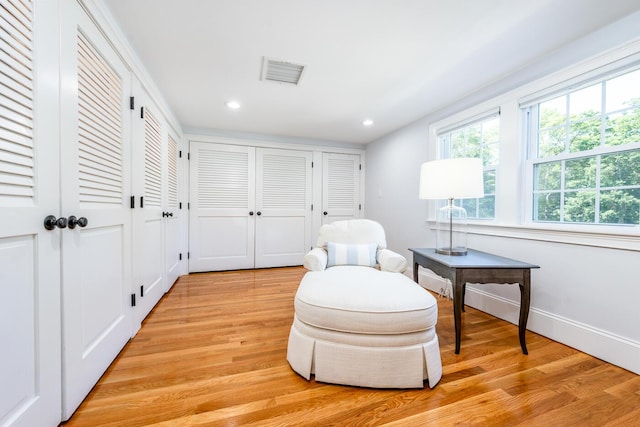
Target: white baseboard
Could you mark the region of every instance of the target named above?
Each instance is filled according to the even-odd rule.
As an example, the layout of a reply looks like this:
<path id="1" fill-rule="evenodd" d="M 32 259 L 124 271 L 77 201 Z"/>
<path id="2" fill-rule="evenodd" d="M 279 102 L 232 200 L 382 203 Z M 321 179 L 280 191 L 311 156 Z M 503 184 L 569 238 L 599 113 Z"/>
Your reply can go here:
<path id="1" fill-rule="evenodd" d="M 537 333 L 635 373 L 640 375 L 640 343 L 558 315 L 531 307 L 527 324 L 527 330 Z M 519 301 L 514 301 L 467 286 L 464 304 L 517 325 L 519 314 Z M 422 286 L 434 292 L 440 292 L 440 288 L 446 283 L 442 278 L 426 270 L 421 269 L 419 275 L 419 281 Z"/>

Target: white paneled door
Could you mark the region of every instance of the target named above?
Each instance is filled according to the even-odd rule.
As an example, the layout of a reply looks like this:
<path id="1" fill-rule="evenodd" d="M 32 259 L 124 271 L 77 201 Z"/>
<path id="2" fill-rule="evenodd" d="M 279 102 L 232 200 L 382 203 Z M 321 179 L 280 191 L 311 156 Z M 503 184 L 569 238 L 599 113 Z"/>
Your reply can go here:
<path id="1" fill-rule="evenodd" d="M 190 247 L 190 271 L 207 271 L 301 265 L 304 255 L 310 246 L 311 238 L 312 153 L 305 151 L 263 148 L 191 142 Z"/>
<path id="2" fill-rule="evenodd" d="M 71 222 L 72 216 L 77 219 L 62 233 L 63 377 L 63 419 L 68 419 L 132 335 L 132 323 L 130 301 L 131 287 L 131 223 L 130 200 L 131 112 L 129 108 L 131 89 L 131 74 L 98 29 L 76 1 L 62 1 L 61 50 L 61 90 L 65 95 L 61 104 L 61 212 Z"/>
<path id="3" fill-rule="evenodd" d="M 178 199 L 179 179 L 179 151 L 177 139 L 170 131 L 165 140 L 166 145 L 167 159 L 165 186 L 165 211 L 163 212 L 164 220 L 164 271 L 166 275 L 165 292 L 167 292 L 177 280 L 180 274 L 180 261 L 182 258 L 180 251 L 180 219 L 181 207 Z"/>
<path id="4" fill-rule="evenodd" d="M 300 265 L 306 252 L 309 250 L 311 238 L 312 152 L 276 149 L 256 148 L 256 201 L 255 268 Z"/>
<path id="5" fill-rule="evenodd" d="M 323 153 L 322 198 L 322 225 L 340 220 L 359 218 L 361 214 L 360 189 L 360 156 L 356 154 Z"/>
<path id="6" fill-rule="evenodd" d="M 139 329 L 141 323 L 164 294 L 164 245 L 163 236 L 164 226 L 163 195 L 166 134 L 166 126 L 162 121 L 162 116 L 144 89 L 134 79 L 134 108 L 132 121 L 133 161 L 134 166 L 132 171 L 133 187 L 132 213 L 133 217 L 133 292 L 135 296 L 134 329 Z"/>
<path id="7" fill-rule="evenodd" d="M 189 272 L 212 271 L 254 268 L 255 223 L 256 214 L 255 205 L 255 148 L 243 146 L 190 142 L 190 249 Z"/>
<path id="8" fill-rule="evenodd" d="M 0 296 L 0 426 L 53 426 L 59 423 L 61 378 L 60 369 L 60 239 L 65 230 L 56 226 L 59 215 L 59 121 L 57 103 L 57 78 L 58 74 L 57 41 L 58 30 L 55 19 L 33 19 L 42 16 L 57 17 L 57 2 L 31 2 L 23 0 L 2 1 L 0 7 Z M 52 214 L 49 230 L 44 227 L 44 218 Z"/>

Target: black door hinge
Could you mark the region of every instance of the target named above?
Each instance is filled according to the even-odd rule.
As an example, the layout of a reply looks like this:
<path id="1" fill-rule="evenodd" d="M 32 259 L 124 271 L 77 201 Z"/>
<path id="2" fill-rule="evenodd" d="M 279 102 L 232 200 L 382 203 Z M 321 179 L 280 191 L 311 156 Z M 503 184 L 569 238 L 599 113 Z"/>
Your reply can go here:
<path id="1" fill-rule="evenodd" d="M 143 203 L 144 196 L 141 196 L 140 199 L 140 208 L 143 208 L 144 206 L 144 201 Z"/>
<path id="2" fill-rule="evenodd" d="M 187 255 L 187 259 L 190 259 L 190 252 L 188 252 Z"/>
<path id="3" fill-rule="evenodd" d="M 359 164 L 359 170 L 362 170 L 362 166 L 363 165 Z"/>
<path id="4" fill-rule="evenodd" d="M 140 296 L 143 297 L 144 297 L 144 288 L 142 284 L 140 287 Z"/>
<path id="5" fill-rule="evenodd" d="M 140 112 L 140 118 L 143 119 L 144 117 L 144 107 L 141 107 Z"/>
<path id="6" fill-rule="evenodd" d="M 312 160 L 311 165 L 312 169 L 314 167 L 314 163 Z"/>
<path id="7" fill-rule="evenodd" d="M 132 293 L 131 296 L 131 306 L 134 307 L 136 306 L 136 297 L 135 293 Z"/>
<path id="8" fill-rule="evenodd" d="M 190 152 L 188 152 L 187 155 L 187 160 L 190 160 Z"/>
<path id="9" fill-rule="evenodd" d="M 130 198 L 130 208 L 133 209 L 135 208 L 135 196 L 132 195 Z"/>
<path id="10" fill-rule="evenodd" d="M 187 210 L 190 210 L 190 202 L 188 202 L 187 205 Z"/>
<path id="11" fill-rule="evenodd" d="M 182 209 L 182 202 L 179 202 L 179 209 Z"/>
<path id="12" fill-rule="evenodd" d="M 360 203 L 359 206 L 359 210 L 362 210 L 362 207 Z"/>
<path id="13" fill-rule="evenodd" d="M 313 211 L 313 204 L 311 204 L 311 211 Z"/>
<path id="14" fill-rule="evenodd" d="M 134 98 L 132 95 L 130 98 L 130 109 L 133 110 L 135 109 L 134 104 Z"/>
<path id="15" fill-rule="evenodd" d="M 182 152 L 183 151 L 179 150 L 179 158 L 182 158 Z"/>
<path id="16" fill-rule="evenodd" d="M 182 260 L 182 253 L 179 253 L 179 260 Z"/>

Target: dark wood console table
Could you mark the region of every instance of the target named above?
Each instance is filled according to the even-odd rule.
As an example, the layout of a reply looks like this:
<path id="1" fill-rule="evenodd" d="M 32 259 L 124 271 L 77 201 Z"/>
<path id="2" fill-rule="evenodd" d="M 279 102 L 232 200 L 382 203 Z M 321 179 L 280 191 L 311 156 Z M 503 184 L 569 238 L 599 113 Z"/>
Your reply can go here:
<path id="1" fill-rule="evenodd" d="M 413 253 L 413 278 L 418 283 L 418 265 L 429 269 L 438 275 L 451 280 L 453 288 L 454 319 L 456 340 L 455 353 L 460 354 L 461 324 L 461 313 L 464 309 L 464 300 L 466 283 L 491 284 L 511 284 L 518 283 L 521 294 L 519 322 L 519 339 L 523 354 L 528 354 L 525 337 L 526 327 L 530 305 L 530 272 L 532 268 L 539 268 L 539 266 L 479 251 L 468 249 L 468 255 L 456 256 L 437 254 L 433 248 L 409 248 Z"/>

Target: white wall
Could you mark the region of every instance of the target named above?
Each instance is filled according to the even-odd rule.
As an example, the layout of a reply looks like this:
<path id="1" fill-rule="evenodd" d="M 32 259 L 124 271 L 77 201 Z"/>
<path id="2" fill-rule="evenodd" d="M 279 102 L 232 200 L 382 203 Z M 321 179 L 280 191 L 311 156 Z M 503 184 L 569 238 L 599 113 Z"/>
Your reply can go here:
<path id="1" fill-rule="evenodd" d="M 426 247 L 428 240 L 428 225 L 425 221 L 427 212 L 425 201 L 418 198 L 419 167 L 427 157 L 428 121 L 422 119 L 378 141 L 367 146 L 367 171 L 365 187 L 365 217 L 380 222 L 386 230 L 387 244 L 389 248 L 410 258 L 409 247 Z"/>
<path id="2" fill-rule="evenodd" d="M 568 231 L 559 227 L 543 227 L 525 223 L 523 185 L 525 167 L 518 120 L 518 99 L 528 93 L 565 80 L 619 57 L 640 52 L 637 29 L 640 25 L 640 13 L 636 13 L 569 46 L 516 75 L 508 76 L 502 81 L 483 89 L 448 107 L 369 144 L 367 148 L 368 172 L 366 179 L 366 217 L 380 221 L 385 228 L 390 247 L 410 257 L 407 247 L 433 247 L 435 235 L 427 218 L 433 219 L 433 204 L 418 199 L 419 164 L 436 156 L 434 125 L 456 115 L 467 115 L 497 106 L 501 107 L 501 162 L 497 187 L 497 219 L 490 224 L 472 224 L 468 247 L 541 265 L 541 269 L 532 271 L 532 295 L 528 329 L 586 352 L 640 374 L 640 317 L 637 310 L 640 292 L 637 274 L 640 257 L 640 227 L 629 227 L 628 233 L 608 234 L 591 230 Z M 469 285 L 466 303 L 508 321 L 517 323 L 519 291 L 517 286 L 491 285 Z M 568 67 L 567 58 L 574 64 Z"/>

